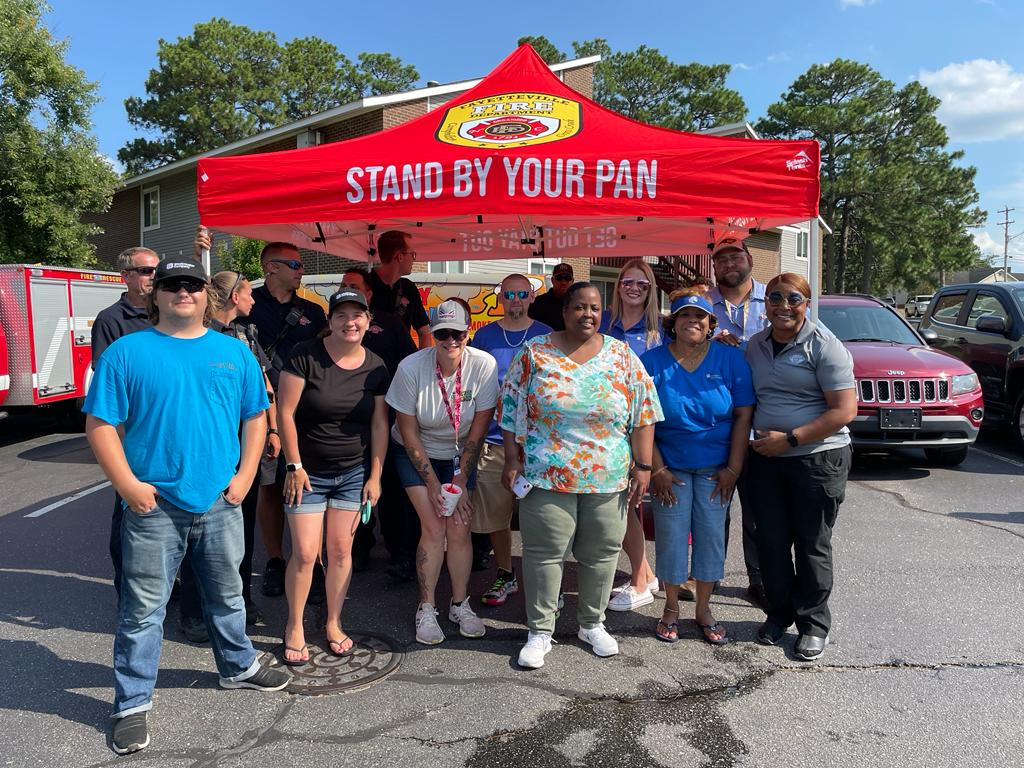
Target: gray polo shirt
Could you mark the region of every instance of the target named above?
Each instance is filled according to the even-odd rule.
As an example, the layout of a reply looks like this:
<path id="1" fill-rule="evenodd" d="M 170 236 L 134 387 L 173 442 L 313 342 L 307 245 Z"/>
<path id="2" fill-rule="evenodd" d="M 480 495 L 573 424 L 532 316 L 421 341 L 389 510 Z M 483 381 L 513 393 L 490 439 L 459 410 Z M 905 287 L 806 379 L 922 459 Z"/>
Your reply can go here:
<path id="1" fill-rule="evenodd" d="M 794 340 L 788 344 L 778 356 L 774 356 L 770 326 L 754 335 L 746 346 L 745 357 L 750 367 L 757 400 L 753 421 L 754 430 L 788 431 L 809 423 L 828 410 L 823 392 L 855 388 L 852 357 L 841 341 L 828 330 L 807 319 Z M 783 456 L 800 456 L 844 446 L 850 443 L 849 430 L 844 426 L 839 432 L 820 441 L 788 449 Z"/>

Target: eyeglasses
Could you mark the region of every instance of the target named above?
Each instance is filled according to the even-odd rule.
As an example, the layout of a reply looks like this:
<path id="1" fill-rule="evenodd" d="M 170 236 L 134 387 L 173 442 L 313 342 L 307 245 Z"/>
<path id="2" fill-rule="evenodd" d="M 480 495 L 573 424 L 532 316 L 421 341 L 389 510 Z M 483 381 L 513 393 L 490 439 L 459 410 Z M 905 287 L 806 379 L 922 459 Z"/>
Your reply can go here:
<path id="1" fill-rule="evenodd" d="M 184 289 L 191 294 L 203 292 L 205 288 L 205 284 L 201 281 L 190 278 L 172 278 L 160 282 L 158 286 L 159 291 L 170 293 L 177 293 Z"/>
<path id="2" fill-rule="evenodd" d="M 407 255 L 411 256 L 413 260 L 417 260 L 418 256 L 417 252 L 414 250 L 398 251 L 398 253 L 402 255 Z"/>
<path id="3" fill-rule="evenodd" d="M 513 290 L 505 290 L 502 294 L 505 299 L 511 301 L 517 297 L 521 300 L 526 300 L 529 296 L 531 291 L 525 290 L 521 290 L 517 291 Z"/>
<path id="4" fill-rule="evenodd" d="M 140 267 L 132 267 L 122 270 L 125 272 L 134 272 L 142 276 L 150 276 L 156 273 L 156 267 L 152 266 L 144 266 Z"/>
<path id="5" fill-rule="evenodd" d="M 273 263 L 283 264 L 293 271 L 304 271 L 304 264 L 301 260 L 295 259 L 271 259 L 270 262 Z"/>
<path id="6" fill-rule="evenodd" d="M 791 307 L 797 307 L 809 300 L 798 292 L 793 292 L 786 295 L 779 291 L 773 291 L 766 296 L 769 305 L 774 306 L 779 306 L 785 301 Z"/>
<path id="7" fill-rule="evenodd" d="M 438 341 L 444 342 L 450 339 L 453 339 L 460 342 L 466 338 L 468 334 L 467 330 L 460 331 L 452 329 L 440 329 L 432 333 L 433 337 Z"/>
<path id="8" fill-rule="evenodd" d="M 571 274 L 564 274 L 552 275 L 552 280 L 559 282 L 568 282 L 572 281 L 573 277 Z"/>
<path id="9" fill-rule="evenodd" d="M 631 279 L 627 278 L 620 281 L 621 286 L 627 289 L 631 289 L 635 288 L 641 291 L 646 291 L 650 289 L 651 285 L 650 281 L 643 279 Z"/>
<path id="10" fill-rule="evenodd" d="M 716 265 L 730 263 L 741 262 L 745 260 L 746 256 L 746 252 L 733 252 L 727 255 L 726 254 L 718 255 L 712 257 L 712 263 Z"/>

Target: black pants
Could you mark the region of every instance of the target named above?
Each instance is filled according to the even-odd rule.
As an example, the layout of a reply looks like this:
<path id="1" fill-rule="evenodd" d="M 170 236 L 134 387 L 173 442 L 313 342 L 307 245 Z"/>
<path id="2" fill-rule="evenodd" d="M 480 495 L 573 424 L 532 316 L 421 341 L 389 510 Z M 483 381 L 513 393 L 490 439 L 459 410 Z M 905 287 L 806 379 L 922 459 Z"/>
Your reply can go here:
<path id="1" fill-rule="evenodd" d="M 122 569 L 122 559 L 121 528 L 124 511 L 122 504 L 122 497 L 115 491 L 114 507 L 109 542 L 109 550 L 114 572 L 113 581 L 119 604 L 121 586 L 120 581 Z"/>
<path id="2" fill-rule="evenodd" d="M 829 598 L 833 583 L 831 535 L 842 502 L 852 457 L 851 449 L 847 446 L 803 456 L 766 458 L 752 450 L 748 454 L 749 494 L 753 498 L 761 572 L 768 601 L 768 620 L 783 628 L 795 623 L 800 634 L 823 637 L 828 634 L 830 626 Z"/>
<path id="3" fill-rule="evenodd" d="M 394 461 L 395 445 L 392 441 L 382 467 L 382 492 L 377 509 L 380 521 L 381 532 L 392 562 L 414 560 L 421 533 L 419 519 L 400 480 Z"/>
<path id="4" fill-rule="evenodd" d="M 239 572 L 242 582 L 242 595 L 247 609 L 254 605 L 251 594 L 252 566 L 254 551 L 254 537 L 259 486 L 258 477 L 241 503 L 244 535 L 244 551 L 242 560 L 239 566 Z M 190 554 L 187 551 L 179 570 L 181 580 L 179 609 L 181 618 L 190 618 L 203 620 L 202 604 L 197 581 L 191 565 Z"/>
<path id="5" fill-rule="evenodd" d="M 749 583 L 753 585 L 762 584 L 762 579 L 757 548 L 756 527 L 756 520 L 748 486 L 747 473 L 743 472 L 737 482 L 736 488 L 741 507 L 742 527 L 742 541 L 745 565 Z M 726 513 L 725 528 L 725 551 L 727 556 L 730 536 L 731 518 L 731 503 Z"/>

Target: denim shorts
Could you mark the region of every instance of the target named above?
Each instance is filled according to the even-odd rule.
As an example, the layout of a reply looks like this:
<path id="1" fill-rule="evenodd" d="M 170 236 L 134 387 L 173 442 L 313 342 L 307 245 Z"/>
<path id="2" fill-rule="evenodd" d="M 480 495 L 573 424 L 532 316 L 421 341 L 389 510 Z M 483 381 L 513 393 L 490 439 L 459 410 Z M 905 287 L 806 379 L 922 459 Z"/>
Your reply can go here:
<path id="1" fill-rule="evenodd" d="M 427 486 L 425 482 L 413 465 L 404 446 L 392 441 L 389 448 L 393 455 L 396 469 L 403 487 Z M 430 461 L 435 474 L 441 484 L 450 483 L 454 477 L 455 459 L 439 460 L 430 458 Z M 469 492 L 476 489 L 476 472 L 474 471 L 469 477 L 466 488 Z"/>
<path id="2" fill-rule="evenodd" d="M 684 583 L 689 576 L 701 581 L 717 581 L 724 577 L 725 545 L 725 520 L 729 504 L 722 505 L 719 500 L 710 498 L 716 483 L 712 478 L 720 467 L 708 467 L 694 470 L 668 470 L 685 485 L 672 487 L 677 500 L 674 505 L 667 506 L 652 497 L 652 508 L 655 524 L 656 574 L 662 581 L 676 585 Z M 693 556 L 689 563 L 688 541 L 692 533 Z"/>
<path id="3" fill-rule="evenodd" d="M 366 477 L 366 468 L 362 465 L 358 465 L 338 475 L 318 475 L 307 473 L 312 491 L 303 489 L 301 503 L 296 506 L 285 504 L 285 511 L 289 514 L 324 513 L 328 508 L 346 511 L 356 511 L 360 509 L 363 489 Z"/>

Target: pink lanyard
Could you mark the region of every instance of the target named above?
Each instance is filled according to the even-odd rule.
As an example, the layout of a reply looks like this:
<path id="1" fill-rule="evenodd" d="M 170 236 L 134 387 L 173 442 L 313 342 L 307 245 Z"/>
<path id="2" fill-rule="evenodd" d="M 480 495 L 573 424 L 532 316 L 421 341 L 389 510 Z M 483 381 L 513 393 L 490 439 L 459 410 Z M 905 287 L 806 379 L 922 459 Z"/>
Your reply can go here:
<path id="1" fill-rule="evenodd" d="M 455 432 L 455 446 L 458 451 L 459 433 L 461 418 L 462 384 L 461 379 L 461 361 L 456 371 L 454 393 L 455 408 L 453 410 L 445 385 L 444 380 L 439 363 L 436 364 L 435 373 L 446 411 Z"/>

